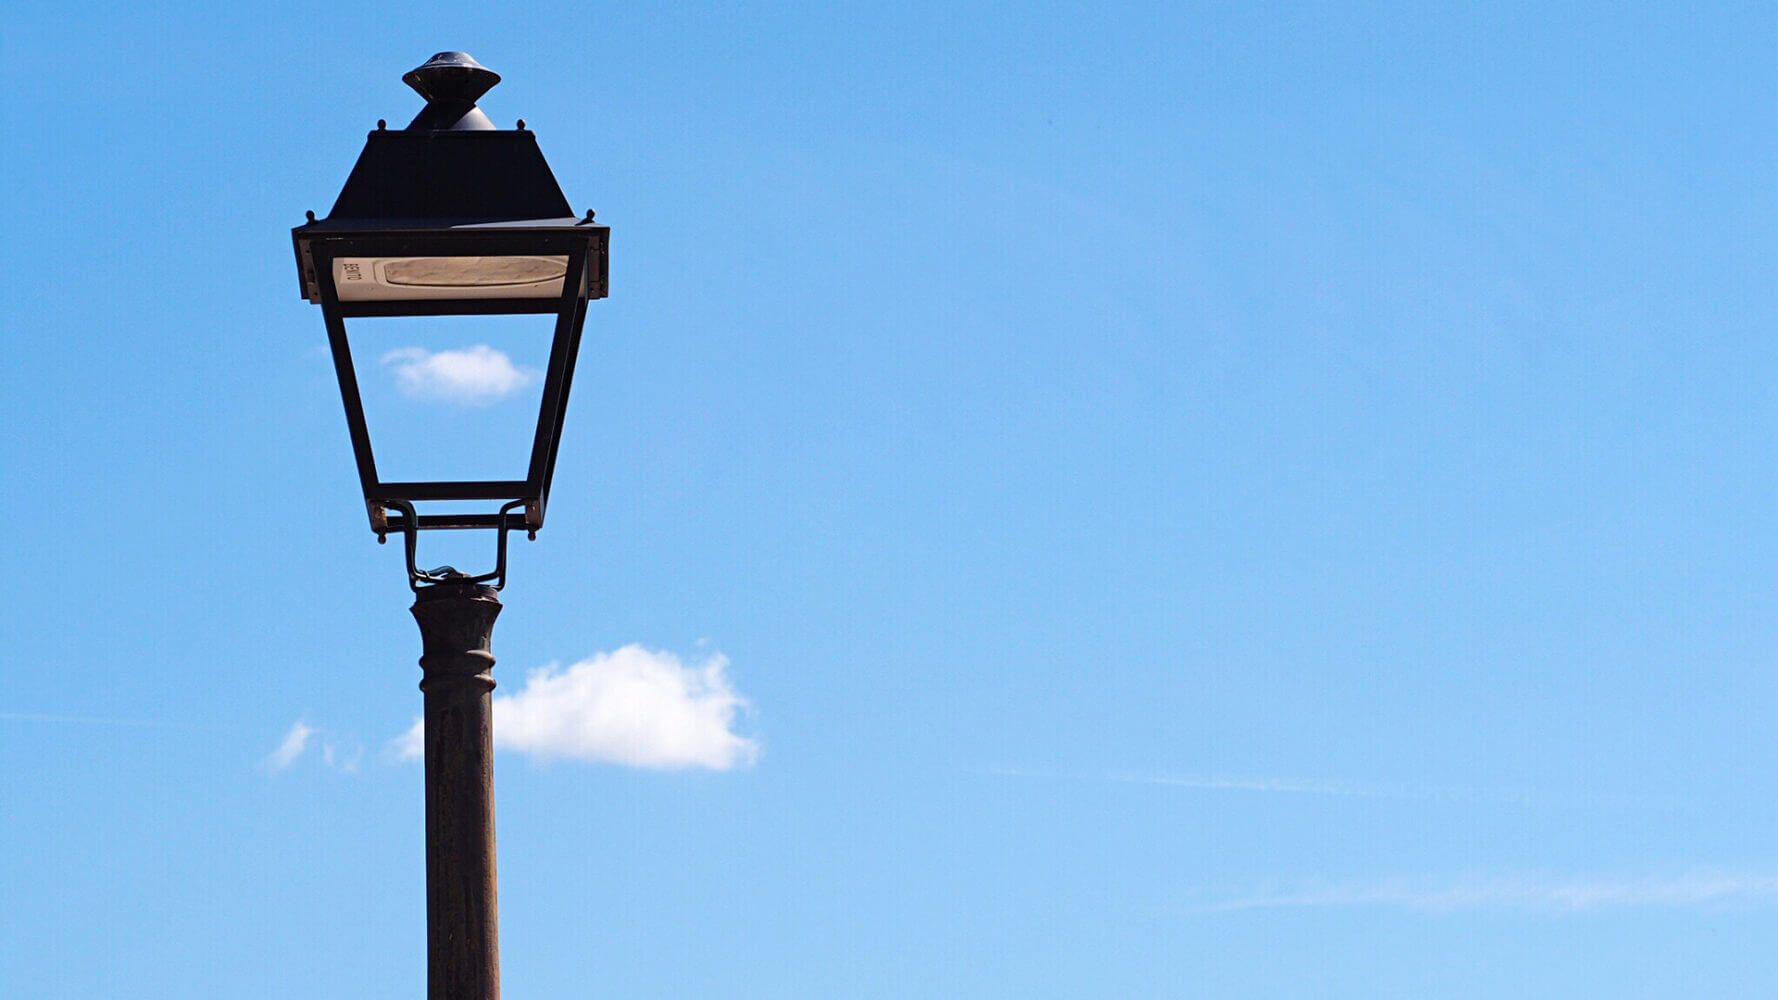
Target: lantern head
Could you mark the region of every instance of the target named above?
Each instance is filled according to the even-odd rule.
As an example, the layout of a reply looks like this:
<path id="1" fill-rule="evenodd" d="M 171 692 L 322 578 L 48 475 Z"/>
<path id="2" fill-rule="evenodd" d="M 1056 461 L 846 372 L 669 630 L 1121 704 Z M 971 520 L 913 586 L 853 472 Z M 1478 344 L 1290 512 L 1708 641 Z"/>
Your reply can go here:
<path id="1" fill-rule="evenodd" d="M 411 549 L 415 532 L 432 529 L 496 528 L 503 540 L 509 528 L 535 532 L 543 524 L 587 303 L 607 296 L 609 228 L 574 213 L 529 130 L 498 130 L 475 103 L 500 78 L 464 53 L 441 53 L 403 77 L 428 103 L 405 130 L 373 130 L 329 214 L 292 229 L 301 292 L 323 313 L 371 528 L 379 534 L 405 532 Z M 474 364 L 541 391 L 528 453 L 515 452 L 504 476 L 478 478 L 384 477 L 366 418 L 364 382 L 412 375 L 399 360 L 423 357 L 449 389 L 452 367 Z M 453 352 L 429 353 L 375 336 L 371 321 L 389 317 L 480 317 L 492 333 L 511 322 L 491 317 L 531 317 L 547 337 L 547 357 L 531 370 L 513 367 L 499 344 L 482 343 Z M 375 350 L 380 368 L 362 373 L 354 364 L 354 336 L 363 352 Z M 441 433 L 424 448 L 447 451 L 455 442 Z M 479 402 L 472 391 L 455 401 Z"/>

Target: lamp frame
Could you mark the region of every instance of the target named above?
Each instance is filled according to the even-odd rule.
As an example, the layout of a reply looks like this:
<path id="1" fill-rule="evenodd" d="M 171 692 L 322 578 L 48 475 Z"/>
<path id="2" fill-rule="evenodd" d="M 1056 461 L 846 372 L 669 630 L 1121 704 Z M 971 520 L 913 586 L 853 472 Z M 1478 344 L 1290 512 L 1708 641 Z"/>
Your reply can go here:
<path id="1" fill-rule="evenodd" d="M 444 529 L 538 530 L 543 524 L 588 302 L 608 293 L 609 228 L 586 220 L 566 224 L 457 226 L 445 228 L 325 231 L 325 221 L 296 229 L 296 248 L 300 271 L 321 305 L 371 529 L 378 534 Z M 473 316 L 478 315 L 551 315 L 556 319 L 526 478 L 511 480 L 388 481 L 379 477 L 346 326 L 348 319 L 379 317 Z M 568 258 L 560 295 L 545 297 L 341 301 L 335 284 L 333 260 L 344 257 L 547 256 Z M 503 501 L 502 512 L 415 513 L 414 504 L 438 501 Z M 506 509 L 521 501 L 523 512 Z"/>

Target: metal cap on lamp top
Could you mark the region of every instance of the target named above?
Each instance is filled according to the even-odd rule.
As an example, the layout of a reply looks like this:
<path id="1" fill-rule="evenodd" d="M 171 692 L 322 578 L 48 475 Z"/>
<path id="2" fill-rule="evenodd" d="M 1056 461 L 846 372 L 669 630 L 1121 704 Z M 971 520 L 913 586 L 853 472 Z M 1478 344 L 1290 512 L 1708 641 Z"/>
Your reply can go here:
<path id="1" fill-rule="evenodd" d="M 475 579 L 503 579 L 506 531 L 536 532 L 543 524 L 587 303 L 607 296 L 609 227 L 575 214 L 529 129 L 498 130 L 475 102 L 501 79 L 465 53 L 444 51 L 402 77 L 427 103 L 405 130 L 372 130 L 330 213 L 291 230 L 301 294 L 322 308 L 371 527 L 380 537 L 392 531 L 407 535 L 411 583 L 438 582 L 411 566 L 415 532 L 436 529 L 492 528 L 500 532 L 500 567 Z M 526 476 L 518 480 L 388 481 L 380 477 L 347 334 L 347 321 L 364 317 L 520 314 L 554 317 L 554 331 Z M 443 501 L 480 501 L 484 509 L 423 512 L 419 507 Z"/>

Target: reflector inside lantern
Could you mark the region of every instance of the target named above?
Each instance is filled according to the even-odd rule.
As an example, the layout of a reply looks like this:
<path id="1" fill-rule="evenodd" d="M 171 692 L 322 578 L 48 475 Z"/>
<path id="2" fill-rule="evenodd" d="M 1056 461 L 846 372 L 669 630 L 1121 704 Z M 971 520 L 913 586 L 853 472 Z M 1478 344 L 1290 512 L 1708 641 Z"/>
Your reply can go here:
<path id="1" fill-rule="evenodd" d="M 380 258 L 372 257 L 340 257 L 333 261 L 334 279 L 340 301 L 381 301 L 558 297 L 568 263 L 566 255 L 544 256 L 443 256 Z"/>

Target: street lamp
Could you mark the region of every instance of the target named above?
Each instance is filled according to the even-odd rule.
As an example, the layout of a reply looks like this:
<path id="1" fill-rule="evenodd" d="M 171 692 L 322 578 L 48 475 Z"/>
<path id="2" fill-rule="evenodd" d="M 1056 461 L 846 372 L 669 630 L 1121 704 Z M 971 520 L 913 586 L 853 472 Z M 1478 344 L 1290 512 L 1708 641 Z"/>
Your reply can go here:
<path id="1" fill-rule="evenodd" d="M 301 293 L 322 310 L 371 529 L 382 542 L 391 531 L 401 535 L 423 646 L 429 979 L 430 1000 L 495 1000 L 499 994 L 492 790 L 490 637 L 505 579 L 507 534 L 522 529 L 532 538 L 543 524 L 587 303 L 607 295 L 609 230 L 587 214 L 576 217 L 522 119 L 515 130 L 498 130 L 475 103 L 500 77 L 462 52 L 444 52 L 402 77 L 428 103 L 405 130 L 390 130 L 379 120 L 329 214 L 292 229 Z M 391 480 L 380 476 L 348 333 L 348 322 L 371 317 L 537 316 L 554 325 L 525 476 L 505 479 Z M 439 529 L 487 529 L 496 532 L 495 568 L 475 576 L 447 567 L 424 571 L 415 562 L 420 533 Z M 428 442 L 429 450 L 445 451 L 455 443 L 443 434 Z"/>

